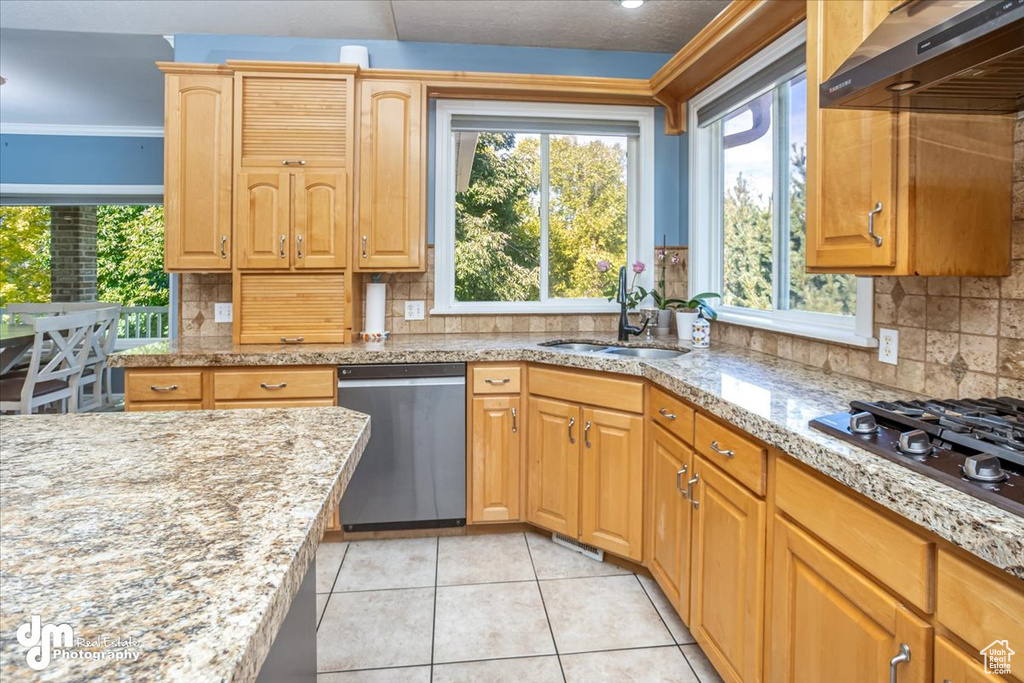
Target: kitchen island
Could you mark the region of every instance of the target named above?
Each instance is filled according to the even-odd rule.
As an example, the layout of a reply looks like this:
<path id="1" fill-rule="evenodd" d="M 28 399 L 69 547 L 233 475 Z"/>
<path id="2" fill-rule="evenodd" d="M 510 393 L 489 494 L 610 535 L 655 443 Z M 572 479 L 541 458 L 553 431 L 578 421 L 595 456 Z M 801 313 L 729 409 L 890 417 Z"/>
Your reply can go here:
<path id="1" fill-rule="evenodd" d="M 369 438 L 369 417 L 340 408 L 250 410 L 8 417 L 0 418 L 0 678 L 6 681 L 152 680 L 157 681 L 255 681 L 310 568 L 330 514 L 341 498 Z M 74 632 L 71 647 L 62 647 L 62 635 L 52 626 L 64 624 Z M 50 652 L 50 642 L 67 653 Z"/>

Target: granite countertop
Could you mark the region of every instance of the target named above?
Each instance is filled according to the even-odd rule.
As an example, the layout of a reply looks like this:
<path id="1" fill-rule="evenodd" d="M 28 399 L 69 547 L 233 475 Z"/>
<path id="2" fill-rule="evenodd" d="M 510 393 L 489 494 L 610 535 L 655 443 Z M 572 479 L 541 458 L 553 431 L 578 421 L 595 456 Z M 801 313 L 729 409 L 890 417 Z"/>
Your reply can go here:
<path id="1" fill-rule="evenodd" d="M 142 680 L 172 682 L 254 681 L 319 545 L 331 509 L 338 503 L 369 438 L 369 417 L 341 408 L 83 414 L 0 418 L 2 453 L 0 464 L 0 591 L 0 679 L 14 681 Z M 16 639 L 16 629 L 37 614 L 43 624 L 69 624 L 74 630 L 76 657 L 55 658 L 38 673 L 26 665 L 26 648 Z M 83 653 L 106 652 L 103 660 Z"/>
<path id="2" fill-rule="evenodd" d="M 812 428 L 807 424 L 812 418 L 847 410 L 851 400 L 896 400 L 914 397 L 909 393 L 740 348 L 721 345 L 668 360 L 649 360 L 561 350 L 539 345 L 553 339 L 551 334 L 477 335 L 401 335 L 386 342 L 343 345 L 261 346 L 233 346 L 230 340 L 215 339 L 181 344 L 163 341 L 112 356 L 112 365 L 127 367 L 369 364 L 435 362 L 526 361 L 635 375 L 649 380 L 746 431 L 917 524 L 1017 577 L 1024 578 L 1024 519 Z M 589 341 L 614 344 L 608 338 Z"/>

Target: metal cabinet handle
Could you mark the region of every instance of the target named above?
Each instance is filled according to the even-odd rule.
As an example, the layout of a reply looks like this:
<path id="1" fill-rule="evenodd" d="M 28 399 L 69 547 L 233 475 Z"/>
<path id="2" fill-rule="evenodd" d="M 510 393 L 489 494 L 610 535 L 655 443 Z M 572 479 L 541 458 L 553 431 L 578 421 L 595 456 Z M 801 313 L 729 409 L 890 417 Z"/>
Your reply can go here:
<path id="1" fill-rule="evenodd" d="M 675 420 L 677 418 L 676 414 L 672 413 L 668 413 L 666 408 L 662 407 L 658 411 L 660 415 L 661 415 L 667 419 L 671 420 Z"/>
<path id="2" fill-rule="evenodd" d="M 485 383 L 494 385 L 495 384 L 506 384 L 510 382 L 510 378 L 506 377 L 506 378 L 499 380 L 489 378 L 485 378 Z"/>
<path id="3" fill-rule="evenodd" d="M 286 253 L 285 248 L 287 236 L 281 234 L 280 239 L 279 255 L 282 259 L 286 258 Z"/>
<path id="4" fill-rule="evenodd" d="M 873 238 L 876 247 L 880 247 L 883 242 L 883 238 L 875 234 L 874 229 L 874 217 L 882 211 L 883 207 L 882 202 L 877 202 L 873 210 L 868 213 L 868 235 Z"/>
<path id="5" fill-rule="evenodd" d="M 178 389 L 178 385 L 173 384 L 168 386 L 163 386 L 151 385 L 151 390 L 157 392 L 170 392 L 174 391 Z"/>
<path id="6" fill-rule="evenodd" d="M 518 430 L 517 425 L 517 411 L 515 407 L 513 407 L 509 410 L 511 411 L 512 425 L 511 432 L 516 434 Z"/>
<path id="7" fill-rule="evenodd" d="M 286 159 L 282 161 L 282 165 L 297 165 L 302 166 L 306 165 L 306 161 L 302 159 L 290 160 Z"/>
<path id="8" fill-rule="evenodd" d="M 688 466 L 684 464 L 681 469 L 677 471 L 676 476 L 676 485 L 677 491 L 683 494 L 683 498 L 688 498 L 688 492 L 689 486 L 686 491 L 682 487 L 681 480 L 682 476 L 688 471 Z"/>
<path id="9" fill-rule="evenodd" d="M 713 451 L 728 458 L 733 458 L 735 455 L 734 450 L 722 449 L 716 439 L 710 443 L 710 447 Z"/>
<path id="10" fill-rule="evenodd" d="M 228 239 L 226 235 L 221 236 L 220 253 L 222 259 L 226 259 L 227 257 L 226 247 Z"/>
<path id="11" fill-rule="evenodd" d="M 591 444 L 589 440 L 589 432 L 592 425 L 591 421 L 587 420 L 585 424 L 584 433 L 585 445 L 587 448 L 591 448 Z"/>
<path id="12" fill-rule="evenodd" d="M 303 239 L 301 235 L 296 236 L 297 258 L 302 259 L 304 255 L 302 249 L 302 243 Z"/>
<path id="13" fill-rule="evenodd" d="M 361 240 L 362 248 L 362 258 L 365 259 L 367 258 L 367 236 L 363 235 Z"/>
<path id="14" fill-rule="evenodd" d="M 277 384 L 273 384 L 261 383 L 260 386 L 263 389 L 270 390 L 286 388 L 287 384 L 286 382 L 282 382 Z"/>
<path id="15" fill-rule="evenodd" d="M 299 336 L 297 337 L 281 337 L 281 342 L 286 343 L 299 343 L 304 341 L 304 337 Z"/>
<path id="16" fill-rule="evenodd" d="M 694 509 L 699 509 L 699 502 L 694 497 L 693 491 L 692 487 L 698 483 L 699 483 L 699 474 L 695 473 L 693 477 L 687 483 L 687 488 L 684 497 L 689 498 Z"/>
<path id="17" fill-rule="evenodd" d="M 898 683 L 898 673 L 897 668 L 899 664 L 911 661 L 911 651 L 909 646 L 905 643 L 901 643 L 899 647 L 899 652 L 890 661 L 890 674 L 889 679 L 890 683 Z"/>
<path id="18" fill-rule="evenodd" d="M 570 418 L 568 425 L 568 436 L 570 444 L 574 444 L 576 443 L 572 430 L 575 423 L 575 418 Z"/>

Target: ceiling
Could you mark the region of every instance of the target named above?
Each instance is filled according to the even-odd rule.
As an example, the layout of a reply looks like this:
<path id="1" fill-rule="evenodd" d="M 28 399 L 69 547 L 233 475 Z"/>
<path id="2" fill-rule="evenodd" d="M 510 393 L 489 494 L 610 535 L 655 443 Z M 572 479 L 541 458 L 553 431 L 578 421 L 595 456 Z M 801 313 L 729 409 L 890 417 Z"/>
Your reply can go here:
<path id="1" fill-rule="evenodd" d="M 506 45 L 674 53 L 728 4 L 728 0 L 649 0 L 639 9 L 625 10 L 614 0 L 251 0 L 150 0 L 141 3 L 123 0 L 3 0 L 0 28 L 9 28 L 146 35 L 191 33 L 289 36 L 296 37 L 369 39 Z"/>

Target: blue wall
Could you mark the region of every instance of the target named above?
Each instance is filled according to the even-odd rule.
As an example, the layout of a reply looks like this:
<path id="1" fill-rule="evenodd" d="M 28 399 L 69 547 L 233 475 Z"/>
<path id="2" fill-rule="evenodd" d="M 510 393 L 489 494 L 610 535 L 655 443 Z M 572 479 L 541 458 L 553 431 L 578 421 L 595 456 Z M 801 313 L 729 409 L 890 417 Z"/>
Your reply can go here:
<path id="1" fill-rule="evenodd" d="M 161 185 L 163 181 L 163 139 L 150 137 L 112 137 L 3 134 L 0 138 L 0 184 L 84 184 L 121 185 Z"/>
<path id="2" fill-rule="evenodd" d="M 371 68 L 478 71 L 639 78 L 649 78 L 671 55 L 636 52 L 625 52 L 370 40 L 314 39 L 262 36 L 201 35 L 182 34 L 175 36 L 175 60 L 181 62 L 220 63 L 228 59 L 288 61 L 337 62 L 340 45 L 354 43 L 368 47 Z M 655 172 L 655 240 L 659 245 L 664 235 L 669 245 L 685 245 L 687 240 L 686 222 L 686 136 L 667 136 L 663 134 L 664 126 L 663 110 L 656 111 Z M 434 107 L 430 108 L 430 163 L 428 177 L 428 201 L 432 204 L 433 193 Z M 433 210 L 431 205 L 428 209 L 429 239 L 433 242 Z"/>

